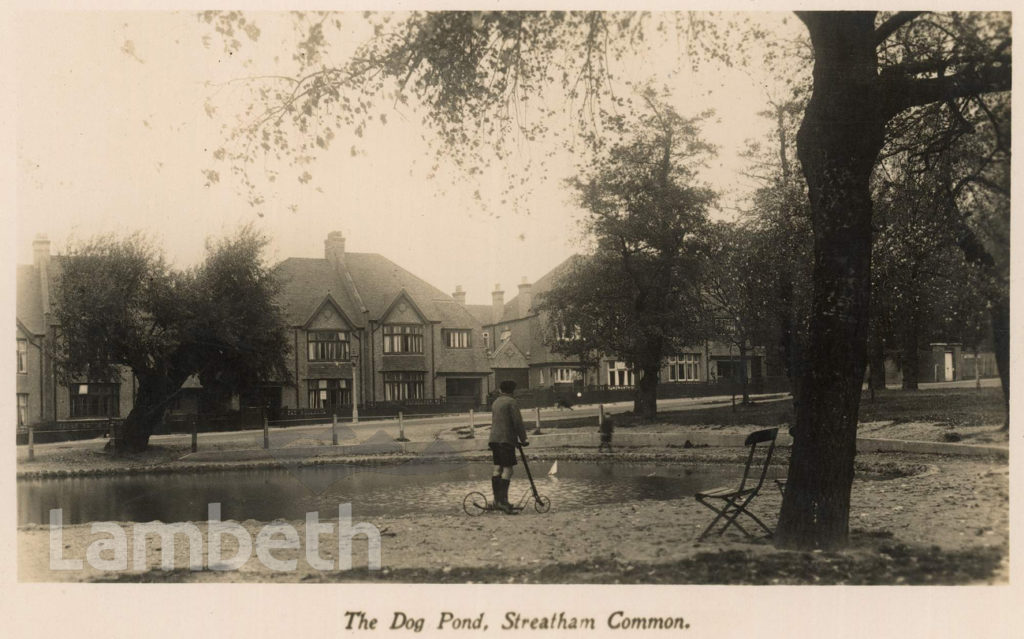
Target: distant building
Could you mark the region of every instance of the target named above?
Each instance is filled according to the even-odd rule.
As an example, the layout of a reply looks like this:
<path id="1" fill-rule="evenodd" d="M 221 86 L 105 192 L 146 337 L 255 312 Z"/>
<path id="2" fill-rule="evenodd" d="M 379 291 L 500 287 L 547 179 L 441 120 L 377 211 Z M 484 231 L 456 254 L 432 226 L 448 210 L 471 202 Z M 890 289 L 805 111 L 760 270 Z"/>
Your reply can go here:
<path id="1" fill-rule="evenodd" d="M 637 375 L 623 361 L 611 356 L 600 356 L 596 365 L 585 365 L 577 358 L 554 353 L 546 339 L 547 335 L 557 339 L 557 331 L 549 331 L 547 314 L 533 308 L 537 296 L 550 290 L 559 277 L 568 272 L 574 261 L 581 258 L 573 256 L 533 283 L 524 280 L 518 286 L 518 294 L 507 302 L 499 285 L 492 291 L 492 306 L 469 306 L 470 311 L 483 323 L 495 385 L 506 379 L 514 380 L 521 389 L 553 388 L 557 391 L 578 391 L 585 387 L 631 388 L 636 385 Z M 668 385 L 705 384 L 709 382 L 739 380 L 741 370 L 738 349 L 725 344 L 709 341 L 682 348 L 668 356 L 660 374 L 659 383 Z M 745 356 L 747 380 L 756 381 L 764 376 L 764 347 L 756 347 Z"/>
<path id="2" fill-rule="evenodd" d="M 275 268 L 282 282 L 281 302 L 292 335 L 291 378 L 263 388 L 264 401 L 273 409 L 332 409 L 353 404 L 388 403 L 408 405 L 439 403 L 476 407 L 485 402 L 491 375 L 481 323 L 462 304 L 380 254 L 346 252 L 346 240 L 340 232 L 331 232 L 326 239 L 324 258 L 287 258 Z"/>

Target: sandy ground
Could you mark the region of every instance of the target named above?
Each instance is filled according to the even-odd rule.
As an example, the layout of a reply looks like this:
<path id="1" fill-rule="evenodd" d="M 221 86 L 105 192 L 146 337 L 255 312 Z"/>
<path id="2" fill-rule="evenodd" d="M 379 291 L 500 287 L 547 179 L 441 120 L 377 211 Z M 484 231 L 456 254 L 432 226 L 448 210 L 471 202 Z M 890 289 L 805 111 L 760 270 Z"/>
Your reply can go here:
<path id="1" fill-rule="evenodd" d="M 267 581 L 381 580 L 443 582 L 502 581 L 686 583 L 999 583 L 1007 581 L 1009 475 L 1005 460 L 895 453 L 873 453 L 857 456 L 861 470 L 907 475 L 885 480 L 856 480 L 852 489 L 851 548 L 841 555 L 781 552 L 762 540 L 749 541 L 735 531 L 699 543 L 696 538 L 713 514 L 691 499 L 647 501 L 560 511 L 556 503 L 546 515 L 529 510 L 515 517 L 497 514 L 382 517 L 370 520 L 381 532 L 382 571 L 367 571 L 367 544 L 357 536 L 352 555 L 353 571 L 337 571 L 338 544 L 336 528 L 320 537 L 320 557 L 335 564 L 332 570 L 313 569 L 306 560 L 307 542 L 298 550 L 274 550 L 274 558 L 298 560 L 296 570 L 273 572 L 254 556 L 237 572 L 191 571 L 184 536 L 174 546 L 174 571 L 160 571 L 162 546 L 156 538 L 148 544 L 144 563 L 134 567 L 129 531 L 129 571 L 102 572 L 85 563 L 84 570 L 62 572 L 49 570 L 50 534 L 44 525 L 18 528 L 20 580 Z M 91 532 L 89 524 L 64 527 L 62 543 L 65 558 L 85 558 L 89 545 L 110 535 Z M 774 486 L 766 486 L 752 509 L 773 527 L 782 497 Z M 724 460 L 737 451 L 706 449 L 657 455 L 685 459 Z M 588 455 L 593 451 L 547 450 L 540 458 Z M 266 522 L 241 521 L 253 540 Z M 513 497 L 528 486 L 521 476 L 513 483 Z M 304 522 L 290 522 L 302 540 L 306 540 Z M 230 556 L 233 545 L 229 536 L 223 553 Z M 206 539 L 206 523 L 196 524 Z M 623 460 L 638 456 L 624 451 Z M 202 565 L 210 564 L 204 552 Z"/>

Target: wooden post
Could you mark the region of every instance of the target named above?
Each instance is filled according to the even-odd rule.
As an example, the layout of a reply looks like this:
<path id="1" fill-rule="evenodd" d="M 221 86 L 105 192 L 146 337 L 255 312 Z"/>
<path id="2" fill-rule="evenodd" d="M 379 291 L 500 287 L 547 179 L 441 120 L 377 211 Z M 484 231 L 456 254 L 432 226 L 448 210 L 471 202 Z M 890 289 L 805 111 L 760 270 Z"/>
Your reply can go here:
<path id="1" fill-rule="evenodd" d="M 269 428 L 268 419 L 264 416 L 263 423 L 263 449 L 269 449 Z"/>
<path id="2" fill-rule="evenodd" d="M 541 425 L 540 408 L 538 405 L 535 409 L 535 430 L 533 434 L 537 435 L 541 434 Z"/>
<path id="3" fill-rule="evenodd" d="M 474 410 L 470 408 L 469 415 L 470 425 L 469 430 L 469 434 L 470 438 L 475 438 L 475 425 Z"/>
<path id="4" fill-rule="evenodd" d="M 352 377 L 352 424 L 358 424 L 359 420 L 358 404 L 359 398 L 359 358 L 357 354 L 352 357 L 353 374 Z"/>
<path id="5" fill-rule="evenodd" d="M 399 441 L 407 441 L 405 437 L 404 430 L 404 415 L 402 411 L 399 411 L 398 415 L 398 419 L 400 432 L 399 437 Z"/>
<path id="6" fill-rule="evenodd" d="M 599 411 L 598 420 L 599 426 L 603 425 L 605 417 L 604 412 L 604 408 L 603 403 L 599 405 Z"/>
<path id="7" fill-rule="evenodd" d="M 332 438 L 332 446 L 338 446 L 338 440 L 336 428 L 337 426 L 337 415 L 332 413 L 332 424 L 331 428 Z"/>
<path id="8" fill-rule="evenodd" d="M 981 391 L 980 366 L 979 351 L 977 347 L 975 347 L 974 354 L 975 382 L 976 380 L 976 390 Z"/>
<path id="9" fill-rule="evenodd" d="M 195 453 L 198 449 L 198 423 L 197 415 L 191 415 L 191 452 Z"/>
<path id="10" fill-rule="evenodd" d="M 34 461 L 34 426 L 30 425 L 28 427 L 28 461 Z"/>

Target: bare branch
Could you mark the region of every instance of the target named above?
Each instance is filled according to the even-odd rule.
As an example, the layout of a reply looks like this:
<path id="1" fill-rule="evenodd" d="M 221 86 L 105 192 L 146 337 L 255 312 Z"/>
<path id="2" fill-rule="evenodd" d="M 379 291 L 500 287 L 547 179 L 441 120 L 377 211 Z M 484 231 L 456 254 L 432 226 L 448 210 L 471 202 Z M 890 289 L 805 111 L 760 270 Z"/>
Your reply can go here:
<path id="1" fill-rule="evenodd" d="M 883 43 L 894 33 L 903 26 L 912 21 L 925 12 L 921 11 L 906 11 L 902 12 L 897 12 L 882 24 L 875 30 L 875 45 L 877 46 Z"/>

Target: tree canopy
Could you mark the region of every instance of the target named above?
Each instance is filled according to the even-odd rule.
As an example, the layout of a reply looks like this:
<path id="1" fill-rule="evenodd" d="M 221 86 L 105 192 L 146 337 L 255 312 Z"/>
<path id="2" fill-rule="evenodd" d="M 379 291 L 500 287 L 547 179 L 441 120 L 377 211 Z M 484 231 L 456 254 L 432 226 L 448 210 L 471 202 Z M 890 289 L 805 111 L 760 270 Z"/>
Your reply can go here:
<path id="1" fill-rule="evenodd" d="M 124 441 L 130 449 L 143 449 L 171 401 L 188 378 L 195 375 L 206 390 L 223 393 L 249 393 L 265 380 L 288 380 L 285 358 L 288 346 L 285 322 L 275 299 L 279 284 L 262 258 L 267 239 L 246 227 L 230 238 L 208 242 L 206 259 L 199 267 L 183 270 L 172 269 L 152 243 L 139 233 L 125 237 L 100 236 L 73 244 L 60 261 L 61 267 L 56 286 L 56 319 L 60 326 L 58 363 L 64 379 L 87 379 L 91 381 L 119 381 L 124 370 L 130 371 L 138 381 L 135 403 L 125 422 Z"/>

